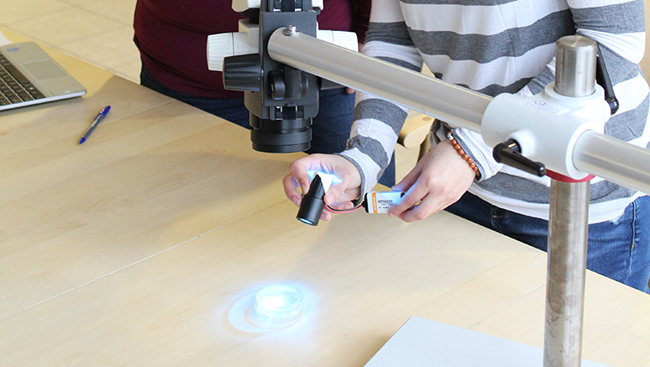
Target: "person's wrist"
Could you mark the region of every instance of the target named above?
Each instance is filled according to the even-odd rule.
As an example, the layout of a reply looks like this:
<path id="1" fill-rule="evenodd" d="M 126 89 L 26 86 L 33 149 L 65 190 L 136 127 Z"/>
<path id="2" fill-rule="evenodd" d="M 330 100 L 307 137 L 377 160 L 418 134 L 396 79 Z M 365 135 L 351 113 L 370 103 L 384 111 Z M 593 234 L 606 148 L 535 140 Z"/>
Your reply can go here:
<path id="1" fill-rule="evenodd" d="M 467 162 L 470 167 L 474 172 L 477 179 L 481 179 L 481 173 L 477 166 L 473 160 L 464 150 L 457 141 L 453 135 L 453 134 L 450 130 L 447 134 L 447 138 L 457 153 Z"/>

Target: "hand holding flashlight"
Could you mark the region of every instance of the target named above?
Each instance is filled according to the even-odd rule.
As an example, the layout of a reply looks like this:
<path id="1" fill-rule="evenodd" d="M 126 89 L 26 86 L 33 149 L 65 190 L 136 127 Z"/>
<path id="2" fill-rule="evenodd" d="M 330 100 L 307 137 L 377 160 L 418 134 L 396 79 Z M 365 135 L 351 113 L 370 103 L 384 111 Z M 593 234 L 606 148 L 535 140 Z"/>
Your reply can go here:
<path id="1" fill-rule="evenodd" d="M 322 198 L 323 202 L 330 207 L 340 210 L 351 209 L 353 206 L 352 201 L 358 198 L 361 193 L 361 178 L 359 172 L 353 164 L 343 157 L 336 155 L 313 154 L 296 161 L 291 164 L 290 169 L 291 173 L 284 177 L 283 183 L 286 196 L 296 205 L 300 207 L 304 198 L 298 190 L 299 186 L 303 194 L 308 194 L 311 189 L 310 175 L 307 171 L 330 173 L 340 179 L 340 182 L 334 182 L 326 191 Z M 320 219 L 328 221 L 331 220 L 331 213 L 321 210 Z M 313 195 L 318 195 L 316 190 Z"/>
<path id="2" fill-rule="evenodd" d="M 418 161 L 416 167 L 407 174 L 399 183 L 391 188 L 395 191 L 405 191 L 406 193 L 398 204 L 393 205 L 388 212 L 389 217 L 396 216 L 408 223 L 424 219 L 430 215 L 439 212 L 459 200 L 469 188 L 476 176 L 474 172 L 463 158 L 455 151 L 447 139 L 441 143 L 436 145 Z"/>

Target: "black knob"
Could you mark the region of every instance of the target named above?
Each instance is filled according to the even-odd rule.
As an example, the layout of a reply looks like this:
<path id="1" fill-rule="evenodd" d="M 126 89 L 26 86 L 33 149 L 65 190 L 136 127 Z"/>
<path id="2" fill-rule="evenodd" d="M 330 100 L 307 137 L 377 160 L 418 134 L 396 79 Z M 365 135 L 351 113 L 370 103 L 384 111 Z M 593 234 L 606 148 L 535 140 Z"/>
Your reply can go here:
<path id="1" fill-rule="evenodd" d="M 541 163 L 532 161 L 521 154 L 521 148 L 517 141 L 513 139 L 509 139 L 508 141 L 496 145 L 493 150 L 493 156 L 496 161 L 510 166 L 531 174 L 542 177 L 546 174 L 545 166 Z"/>
<path id="2" fill-rule="evenodd" d="M 224 58 L 222 76 L 224 88 L 228 90 L 247 91 L 260 91 L 261 83 L 262 71 L 258 54 L 249 54 L 243 55 L 232 56 Z"/>

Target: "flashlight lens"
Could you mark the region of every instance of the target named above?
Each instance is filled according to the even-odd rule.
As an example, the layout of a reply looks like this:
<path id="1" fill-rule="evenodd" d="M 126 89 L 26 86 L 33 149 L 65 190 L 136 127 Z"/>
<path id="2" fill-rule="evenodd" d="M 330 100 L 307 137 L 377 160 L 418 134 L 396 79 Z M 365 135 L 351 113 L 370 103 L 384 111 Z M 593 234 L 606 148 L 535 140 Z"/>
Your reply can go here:
<path id="1" fill-rule="evenodd" d="M 284 285 L 273 285 L 265 288 L 258 292 L 255 298 L 255 305 L 257 312 L 271 319 L 283 319 L 298 315 L 301 311 L 303 298 L 302 293 L 298 290 L 292 287 Z"/>
<path id="2" fill-rule="evenodd" d="M 309 225 L 313 225 L 313 221 L 311 221 L 305 218 L 302 218 L 298 217 L 297 219 Z"/>

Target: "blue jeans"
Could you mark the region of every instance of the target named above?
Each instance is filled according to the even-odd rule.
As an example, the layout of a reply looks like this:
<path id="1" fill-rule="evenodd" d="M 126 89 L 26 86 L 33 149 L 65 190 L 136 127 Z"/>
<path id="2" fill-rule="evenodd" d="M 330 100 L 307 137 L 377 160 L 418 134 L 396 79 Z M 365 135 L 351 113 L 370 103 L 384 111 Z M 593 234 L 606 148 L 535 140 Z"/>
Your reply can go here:
<path id="1" fill-rule="evenodd" d="M 355 96 L 346 92 L 344 88 L 321 90 L 319 102 L 319 114 L 313 119 L 311 148 L 306 153 L 337 153 L 344 150 L 351 130 L 353 119 Z M 241 126 L 250 129 L 249 122 L 249 112 L 244 105 L 244 98 L 222 99 L 215 99 L 195 96 L 175 91 L 165 86 L 153 76 L 143 64 L 140 76 L 141 84 L 160 93 L 176 99 Z M 390 187 L 395 184 L 395 165 L 393 156 L 390 163 L 378 181 L 382 184 Z"/>
<path id="2" fill-rule="evenodd" d="M 589 225 L 587 264 L 587 268 L 595 272 L 645 292 L 650 293 L 648 284 L 650 276 L 650 197 L 644 195 L 628 205 L 622 216 L 614 221 L 608 221 Z M 548 221 L 522 215 L 494 206 L 470 193 L 466 193 L 460 200 L 446 209 L 447 211 L 547 252 L 548 226 Z"/>

